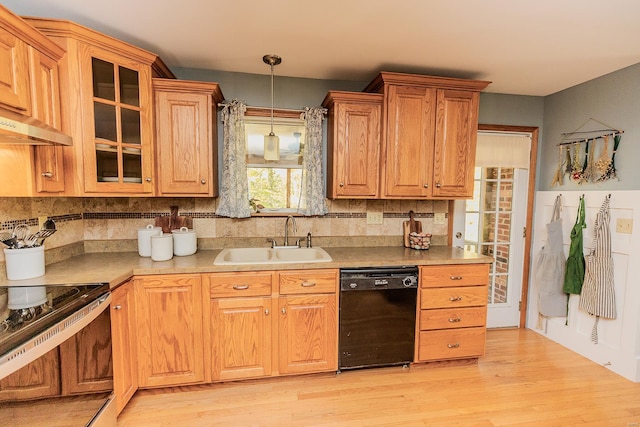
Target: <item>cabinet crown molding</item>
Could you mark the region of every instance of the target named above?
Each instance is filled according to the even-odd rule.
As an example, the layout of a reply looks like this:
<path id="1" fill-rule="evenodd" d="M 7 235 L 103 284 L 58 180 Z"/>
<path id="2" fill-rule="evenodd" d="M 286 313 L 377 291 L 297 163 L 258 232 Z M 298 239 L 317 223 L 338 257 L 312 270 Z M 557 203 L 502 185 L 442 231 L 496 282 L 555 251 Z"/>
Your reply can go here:
<path id="1" fill-rule="evenodd" d="M 431 87 L 446 89 L 468 90 L 475 91 L 480 91 L 486 88 L 492 82 L 488 81 L 460 79 L 459 78 L 443 77 L 423 75 L 392 72 L 385 72 L 383 71 L 369 83 L 363 92 L 382 93 L 385 86 L 391 84 L 396 84 Z"/>

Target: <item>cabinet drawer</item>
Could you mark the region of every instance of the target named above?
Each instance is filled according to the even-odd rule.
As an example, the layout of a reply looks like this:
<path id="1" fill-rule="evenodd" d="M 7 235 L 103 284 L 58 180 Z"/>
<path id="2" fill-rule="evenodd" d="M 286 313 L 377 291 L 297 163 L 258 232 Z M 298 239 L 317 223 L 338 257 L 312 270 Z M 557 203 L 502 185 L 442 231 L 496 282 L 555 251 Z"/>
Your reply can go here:
<path id="1" fill-rule="evenodd" d="M 420 310 L 420 330 L 431 330 L 451 328 L 461 328 L 485 326 L 487 313 L 487 306 L 482 307 L 454 308 L 424 310 Z"/>
<path id="2" fill-rule="evenodd" d="M 240 273 L 228 273 L 204 275 L 210 286 L 210 298 L 231 297 L 266 296 L 271 295 L 272 287 L 272 276 L 271 272 L 244 272 Z"/>
<path id="3" fill-rule="evenodd" d="M 309 270 L 305 271 L 299 271 L 281 272 L 279 275 L 280 295 L 293 294 L 326 293 L 333 293 L 337 292 L 338 274 L 337 270 Z"/>
<path id="4" fill-rule="evenodd" d="M 419 337 L 419 344 L 418 357 L 419 361 L 441 360 L 468 357 L 475 357 L 484 355 L 485 347 L 486 329 L 482 327 L 473 328 L 451 329 L 435 331 L 421 331 Z"/>
<path id="5" fill-rule="evenodd" d="M 420 278 L 421 287 L 425 288 L 438 287 L 445 287 L 450 286 L 454 287 L 463 286 L 488 285 L 489 264 L 476 264 L 472 265 L 446 265 L 422 267 L 420 270 Z"/>
<path id="6" fill-rule="evenodd" d="M 431 288 L 425 289 L 421 289 L 421 309 L 445 308 L 458 307 L 485 306 L 487 303 L 487 286 L 480 286 L 466 287 L 461 287 Z"/>

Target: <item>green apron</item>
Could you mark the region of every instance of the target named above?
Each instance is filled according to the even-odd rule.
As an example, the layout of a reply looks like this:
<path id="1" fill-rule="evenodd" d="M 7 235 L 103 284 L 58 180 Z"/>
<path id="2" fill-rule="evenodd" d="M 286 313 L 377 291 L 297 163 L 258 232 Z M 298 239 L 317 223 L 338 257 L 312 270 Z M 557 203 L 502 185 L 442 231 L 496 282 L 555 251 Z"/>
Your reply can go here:
<path id="1" fill-rule="evenodd" d="M 585 261 L 583 249 L 583 234 L 582 230 L 586 228 L 585 217 L 584 195 L 580 196 L 576 222 L 571 232 L 571 238 L 569 253 L 566 263 L 563 291 L 569 294 L 580 294 L 584 280 L 585 274 Z"/>

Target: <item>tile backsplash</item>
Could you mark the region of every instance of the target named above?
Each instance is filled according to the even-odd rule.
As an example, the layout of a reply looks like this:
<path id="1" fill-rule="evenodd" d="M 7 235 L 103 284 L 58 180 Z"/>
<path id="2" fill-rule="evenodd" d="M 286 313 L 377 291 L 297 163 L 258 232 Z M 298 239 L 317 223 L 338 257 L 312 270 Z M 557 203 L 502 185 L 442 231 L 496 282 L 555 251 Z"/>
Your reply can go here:
<path id="1" fill-rule="evenodd" d="M 266 243 L 267 238 L 282 240 L 284 232 L 284 217 L 258 216 L 245 219 L 232 219 L 215 215 L 218 199 L 208 198 L 118 198 L 3 198 L 0 207 L 0 231 L 11 231 L 16 224 L 26 223 L 36 230 L 39 218 L 45 217 L 54 219 L 59 231 L 46 241 L 47 263 L 63 258 L 66 253 L 124 250 L 136 251 L 137 229 L 154 222 L 155 217 L 169 214 L 170 205 L 178 205 L 180 214 L 192 216 L 200 248 L 217 248 L 235 243 L 239 246 Z M 423 231 L 433 234 L 432 243 L 438 245 L 447 244 L 448 223 L 434 225 L 434 213 L 448 213 L 448 201 L 368 200 L 327 200 L 329 213 L 321 217 L 296 217 L 297 227 L 296 237 L 303 237 L 311 231 L 315 245 L 348 246 L 352 245 L 365 246 L 402 244 L 402 222 L 408 220 L 408 211 L 413 210 L 416 214 L 416 219 L 422 221 Z M 367 211 L 383 213 L 383 224 L 367 224 Z M 53 256 L 52 249 L 65 247 L 65 251 Z M 5 261 L 2 252 L 0 261 Z"/>

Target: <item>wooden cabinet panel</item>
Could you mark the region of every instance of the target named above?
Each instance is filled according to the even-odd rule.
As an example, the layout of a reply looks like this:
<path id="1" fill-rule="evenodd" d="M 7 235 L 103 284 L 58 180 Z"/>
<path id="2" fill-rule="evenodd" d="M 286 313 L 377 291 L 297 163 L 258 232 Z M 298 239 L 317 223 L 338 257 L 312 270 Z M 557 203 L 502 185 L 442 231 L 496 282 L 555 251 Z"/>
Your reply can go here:
<path id="1" fill-rule="evenodd" d="M 387 120 L 385 146 L 385 154 L 383 164 L 384 196 L 391 197 L 425 197 L 431 194 L 430 188 L 433 163 L 432 150 L 435 128 L 436 92 L 434 88 L 392 85 L 388 89 L 386 105 L 387 110 L 386 114 Z"/>
<path id="2" fill-rule="evenodd" d="M 338 270 L 301 270 L 297 271 L 283 271 L 279 273 L 280 295 L 299 294 L 335 293 L 337 291 L 338 277 Z"/>
<path id="3" fill-rule="evenodd" d="M 30 101 L 28 63 L 28 47 L 26 43 L 10 32 L 3 28 L 0 28 L 0 64 L 4 64 L 0 69 L 0 106 L 8 109 L 12 111 L 27 115 L 30 115 Z"/>
<path id="4" fill-rule="evenodd" d="M 419 335 L 419 345 L 418 354 L 421 361 L 443 360 L 459 358 L 476 357 L 484 355 L 486 332 L 484 327 L 472 328 L 450 329 L 431 331 L 422 331 Z"/>
<path id="5" fill-rule="evenodd" d="M 272 329 L 271 298 L 227 298 L 211 300 L 211 316 L 212 350 L 211 355 L 213 380 L 227 380 L 267 376 L 271 375 L 271 355 Z"/>
<path id="6" fill-rule="evenodd" d="M 30 47 L 29 52 L 29 58 L 31 81 L 32 115 L 47 125 L 61 130 L 59 81 L 58 62 Z M 63 192 L 65 188 L 63 146 L 34 146 L 35 155 L 34 160 L 35 164 L 34 175 L 36 191 L 40 193 L 50 193 Z"/>
<path id="7" fill-rule="evenodd" d="M 205 382 L 204 350 L 205 346 L 203 327 L 203 301 L 206 297 L 202 290 L 200 275 L 177 275 L 146 276 L 135 280 L 136 311 L 138 330 L 138 356 L 139 382 L 141 387 L 152 387 Z"/>
<path id="8" fill-rule="evenodd" d="M 133 282 L 129 281 L 116 289 L 112 292 L 111 313 L 111 323 L 114 379 L 114 391 L 116 398 L 116 410 L 118 414 L 122 411 L 127 403 L 138 389 L 137 348 L 135 305 Z"/>
<path id="9" fill-rule="evenodd" d="M 158 154 L 159 194 L 165 195 L 217 196 L 217 144 L 216 115 L 217 105 L 223 98 L 218 85 L 214 83 L 195 82 L 161 79 L 153 79 L 156 111 L 156 138 Z"/>
<path id="10" fill-rule="evenodd" d="M 93 321 L 79 332 L 59 346 L 61 363 L 62 395 L 68 395 L 81 393 L 113 390 L 112 342 L 110 334 L 104 334 L 105 330 L 110 330 L 110 310 L 105 310 Z"/>
<path id="11" fill-rule="evenodd" d="M 437 95 L 436 127 L 433 163 L 433 197 L 472 197 L 478 118 L 479 92 L 451 90 L 438 90 Z"/>
<path id="12" fill-rule="evenodd" d="M 60 386 L 59 363 L 59 358 L 58 347 L 54 349 L 10 375 L 0 380 L 0 402 L 10 400 L 25 400 L 59 395 L 61 390 Z"/>
<path id="13" fill-rule="evenodd" d="M 468 287 L 459 287 L 433 288 L 421 289 L 421 309 L 458 307 L 477 306 L 482 306 L 487 304 L 487 290 L 486 286 L 470 286 Z"/>
<path id="14" fill-rule="evenodd" d="M 279 298 L 279 370 L 281 374 L 305 373 L 312 372 L 331 371 L 337 369 L 337 314 L 336 295 L 321 295 L 289 296 Z"/>
<path id="15" fill-rule="evenodd" d="M 488 285 L 489 272 L 490 264 L 476 264 L 474 265 L 449 265 L 431 266 L 420 270 L 420 279 L 421 287 L 452 287 L 467 286 Z"/>
<path id="16" fill-rule="evenodd" d="M 420 330 L 434 330 L 450 328 L 460 328 L 485 326 L 487 315 L 487 306 L 482 307 L 448 308 L 442 309 L 420 310 Z"/>
<path id="17" fill-rule="evenodd" d="M 375 198 L 379 197 L 380 153 L 382 101 L 382 95 L 350 92 L 330 91 L 324 101 L 323 106 L 328 108 L 327 189 L 327 198 Z"/>
<path id="18" fill-rule="evenodd" d="M 272 272 L 234 272 L 232 273 L 220 273 L 204 275 L 205 284 L 209 286 L 211 298 L 240 297 L 259 296 L 269 296 L 272 292 Z"/>

